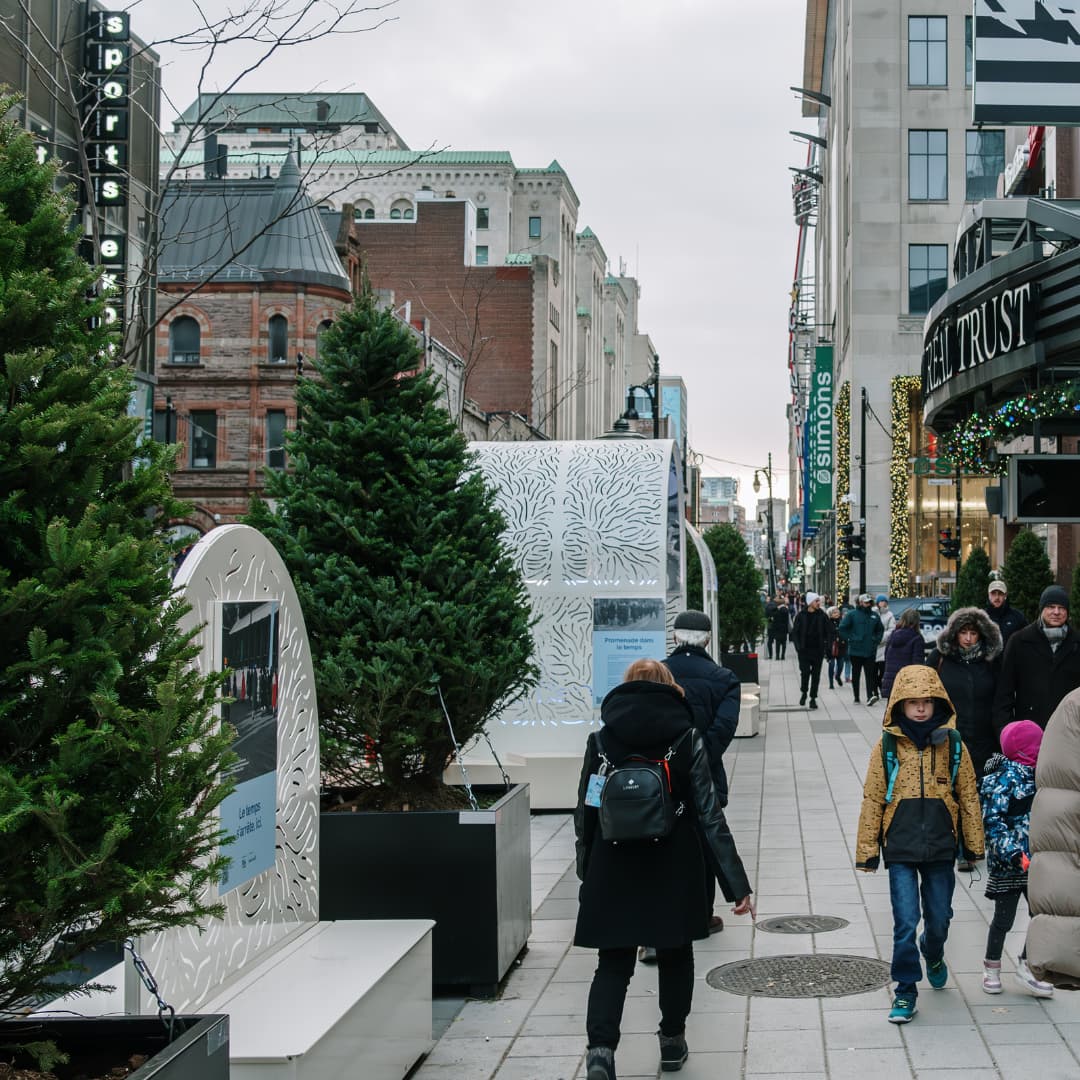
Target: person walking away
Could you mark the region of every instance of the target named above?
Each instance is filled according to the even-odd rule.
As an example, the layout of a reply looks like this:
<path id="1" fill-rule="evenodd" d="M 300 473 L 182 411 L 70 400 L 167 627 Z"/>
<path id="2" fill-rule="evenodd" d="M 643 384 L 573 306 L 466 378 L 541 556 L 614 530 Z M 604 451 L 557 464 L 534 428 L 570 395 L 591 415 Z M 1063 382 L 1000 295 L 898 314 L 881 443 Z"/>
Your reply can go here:
<path id="1" fill-rule="evenodd" d="M 805 607 L 796 617 L 792 632 L 792 639 L 798 654 L 800 673 L 800 705 L 805 707 L 809 694 L 809 709 L 817 710 L 817 701 L 822 665 L 831 645 L 833 626 L 828 617 L 821 609 L 820 596 L 812 591 L 805 594 Z"/>
<path id="2" fill-rule="evenodd" d="M 926 962 L 926 979 L 935 990 L 945 987 L 949 975 L 944 953 L 952 914 L 951 901 L 955 882 L 954 859 L 957 853 L 972 861 L 983 857 L 984 840 L 978 792 L 970 754 L 956 735 L 953 707 L 936 672 L 925 665 L 910 665 L 897 673 L 883 723 L 882 738 L 870 754 L 857 833 L 856 868 L 875 873 L 882 858 L 888 871 L 893 924 L 891 976 L 897 985 L 888 1020 L 893 1023 L 908 1023 L 917 1012 L 917 985 L 923 975 L 920 954 Z M 916 937 L 920 916 L 924 924 L 923 934 Z"/>
<path id="3" fill-rule="evenodd" d="M 1080 688 L 1064 696 L 1046 726 L 1036 768 L 1035 783 L 1036 790 L 1030 819 L 1030 863 L 1027 899 L 1033 916 L 1026 939 L 1027 965 L 1036 978 L 1063 989 L 1080 990 Z"/>
<path id="4" fill-rule="evenodd" d="M 925 662 L 937 671 L 956 712 L 958 728 L 971 756 L 977 780 L 981 780 L 987 760 L 999 751 L 998 734 L 991 720 L 1001 665 L 1002 641 L 998 627 L 982 608 L 966 607 L 952 613 Z"/>
<path id="5" fill-rule="evenodd" d="M 872 610 L 872 602 L 869 594 L 859 594 L 857 606 L 842 617 L 838 631 L 846 643 L 852 667 L 851 681 L 854 702 L 859 703 L 860 673 L 865 672 L 866 703 L 871 706 L 879 699 L 875 683 L 875 662 L 877 645 L 883 634 L 883 627 L 877 613 Z"/>
<path id="6" fill-rule="evenodd" d="M 913 664 L 922 664 L 925 660 L 925 644 L 920 628 L 920 617 L 916 608 L 907 608 L 895 622 L 895 626 L 891 633 L 886 647 L 881 686 L 881 694 L 890 695 L 897 674 L 903 667 Z"/>
<path id="7" fill-rule="evenodd" d="M 1007 725 L 1001 732 L 1001 752 L 988 759 L 980 785 L 987 856 L 988 881 L 985 894 L 995 905 L 985 950 L 982 989 L 989 994 L 1001 994 L 1001 957 L 1006 935 L 1012 929 L 1020 897 L 1027 897 L 1030 813 L 1035 791 L 1035 768 L 1043 735 L 1042 729 L 1032 721 L 1024 720 Z M 1051 997 L 1055 987 L 1036 978 L 1026 964 L 1026 944 L 1017 961 L 1015 977 L 1022 987 L 1037 997 Z"/>
<path id="8" fill-rule="evenodd" d="M 777 604 L 770 621 L 768 631 L 776 648 L 776 659 L 786 659 L 786 647 L 789 635 L 791 623 L 791 613 L 783 594 L 777 596 Z"/>
<path id="9" fill-rule="evenodd" d="M 1031 719 L 1045 729 L 1050 716 L 1066 695 L 1080 686 L 1080 638 L 1069 623 L 1069 594 L 1059 586 L 1050 586 L 1041 594 L 1038 617 L 1035 622 L 1012 634 L 1004 654 L 994 699 L 993 720 L 996 731 L 1000 732 L 1006 724 L 1019 719 Z"/>
<path id="10" fill-rule="evenodd" d="M 884 689 L 882 684 L 885 668 L 885 651 L 891 635 L 897 624 L 897 619 L 889 607 L 887 596 L 883 593 L 876 596 L 874 606 L 883 627 L 883 635 L 877 646 L 875 661 L 875 690 L 877 694 L 888 696 L 888 691 Z"/>
<path id="11" fill-rule="evenodd" d="M 1000 631 L 1003 650 L 1012 634 L 1026 626 L 1027 621 L 1022 614 L 1011 606 L 1007 598 L 1007 586 L 1002 580 L 990 581 L 988 588 L 988 602 L 984 610 Z"/>
<path id="12" fill-rule="evenodd" d="M 741 684 L 733 672 L 715 662 L 707 651 L 711 636 L 711 620 L 705 613 L 688 609 L 676 616 L 673 631 L 675 650 L 663 661 L 683 691 L 694 717 L 693 724 L 702 736 L 719 805 L 724 809 L 728 802 L 728 782 L 722 758 L 737 731 L 741 701 Z M 713 912 L 716 878 L 707 874 L 708 911 Z M 710 914 L 709 933 L 715 933 L 724 929 L 721 915 Z M 655 960 L 655 950 L 650 946 L 641 958 L 647 962 Z"/>
<path id="13" fill-rule="evenodd" d="M 841 615 L 839 607 L 834 606 L 827 609 L 827 614 L 832 625 L 832 635 L 827 660 L 827 669 L 829 681 L 829 688 L 841 687 L 844 681 L 843 672 L 847 649 L 846 644 L 840 636 L 838 630 Z"/>
<path id="14" fill-rule="evenodd" d="M 586 1080 L 613 1080 L 624 1003 L 639 941 L 654 942 L 658 950 L 661 1069 L 677 1072 L 689 1056 L 684 1027 L 691 1007 L 694 978 L 693 941 L 709 936 L 705 878 L 712 871 L 735 914 L 755 914 L 749 882 L 715 792 L 704 740 L 695 727 L 693 712 L 667 666 L 657 660 L 639 660 L 629 666 L 623 682 L 607 694 L 601 706 L 602 728 L 587 738 L 574 817 L 578 876 L 582 882 L 574 945 L 598 950 L 598 962 L 589 992 L 586 1020 L 588 1040 Z M 670 776 L 670 801 L 683 812 L 674 814 L 670 833 L 661 839 L 614 842 L 602 836 L 599 807 L 609 776 L 635 758 L 664 763 Z"/>
<path id="15" fill-rule="evenodd" d="M 778 597 L 770 597 L 765 606 L 764 611 L 766 627 L 766 653 L 769 660 L 774 659 L 774 645 L 773 620 L 778 604 Z"/>

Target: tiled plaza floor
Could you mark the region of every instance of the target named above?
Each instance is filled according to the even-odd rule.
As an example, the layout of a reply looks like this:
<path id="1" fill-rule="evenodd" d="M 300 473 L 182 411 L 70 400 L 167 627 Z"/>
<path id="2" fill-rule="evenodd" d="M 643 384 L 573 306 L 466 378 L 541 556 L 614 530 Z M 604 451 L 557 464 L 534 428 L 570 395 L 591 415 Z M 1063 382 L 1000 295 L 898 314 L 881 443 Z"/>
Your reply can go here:
<path id="1" fill-rule="evenodd" d="M 902 1028 L 886 1023 L 889 990 L 838 998 L 774 999 L 740 997 L 710 988 L 704 978 L 714 966 L 750 956 L 811 952 L 890 957 L 891 925 L 886 874 L 864 875 L 852 868 L 863 773 L 880 728 L 883 706 L 854 705 L 849 686 L 830 691 L 824 678 L 817 712 L 798 707 L 798 670 L 791 649 L 786 661 L 762 661 L 762 724 L 758 737 L 736 740 L 724 760 L 732 782 L 728 818 L 755 889 L 759 917 L 808 912 L 841 916 L 850 924 L 842 930 L 810 936 L 755 932 L 748 918 L 735 918 L 724 906 L 725 930 L 695 947 L 697 982 L 687 1035 L 692 1055 L 680 1075 L 690 1080 L 1072 1080 L 1080 1079 L 1080 992 L 1038 1001 L 1014 986 L 1010 970 L 1023 941 L 1027 913 L 1019 916 L 1003 957 L 1004 994 L 989 997 L 981 989 L 981 961 L 992 905 L 983 895 L 984 882 L 959 873 L 947 957 L 951 975 L 944 991 L 920 987 L 919 1014 Z M 535 815 L 532 822 L 534 923 L 529 947 L 498 1000 L 466 1002 L 415 1075 L 415 1080 L 574 1080 L 583 1076 L 585 1004 L 596 953 L 571 947 L 578 887 L 573 868 L 573 828 L 569 815 Z M 639 965 L 631 983 L 616 1062 L 619 1080 L 658 1076 L 656 969 Z"/>

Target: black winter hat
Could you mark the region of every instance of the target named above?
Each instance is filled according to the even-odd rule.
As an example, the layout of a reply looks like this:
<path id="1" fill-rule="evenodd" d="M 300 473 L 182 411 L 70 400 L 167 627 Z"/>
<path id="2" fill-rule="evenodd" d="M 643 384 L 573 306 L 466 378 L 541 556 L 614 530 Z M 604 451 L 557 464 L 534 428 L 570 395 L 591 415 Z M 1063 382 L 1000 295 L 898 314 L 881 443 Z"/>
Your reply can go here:
<path id="1" fill-rule="evenodd" d="M 678 630 L 686 630 L 711 632 L 711 621 L 705 613 L 694 610 L 686 610 L 676 616 L 673 629 Z"/>
<path id="2" fill-rule="evenodd" d="M 1049 605 L 1053 604 L 1063 606 L 1068 612 L 1069 606 L 1069 596 L 1067 592 L 1063 587 L 1057 585 L 1053 585 L 1046 588 L 1042 593 L 1040 598 L 1039 607 L 1040 611 Z"/>

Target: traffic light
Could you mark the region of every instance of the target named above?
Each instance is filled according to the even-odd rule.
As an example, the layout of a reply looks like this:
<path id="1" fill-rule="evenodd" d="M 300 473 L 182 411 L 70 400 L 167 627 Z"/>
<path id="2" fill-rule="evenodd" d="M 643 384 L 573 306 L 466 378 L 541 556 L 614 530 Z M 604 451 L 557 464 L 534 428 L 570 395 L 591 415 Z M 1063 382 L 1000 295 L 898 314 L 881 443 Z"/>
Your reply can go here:
<path id="1" fill-rule="evenodd" d="M 853 541 L 854 524 L 849 522 L 839 525 L 838 530 L 839 536 L 837 544 L 839 552 L 850 561 Z"/>
<path id="2" fill-rule="evenodd" d="M 859 562 L 865 561 L 865 535 L 855 535 L 850 538 L 850 553 L 849 557 L 850 561 Z"/>
<path id="3" fill-rule="evenodd" d="M 951 529 L 943 529 L 939 531 L 939 553 L 943 558 L 950 559 L 959 559 L 961 550 L 961 542 L 959 538 L 953 539 Z"/>

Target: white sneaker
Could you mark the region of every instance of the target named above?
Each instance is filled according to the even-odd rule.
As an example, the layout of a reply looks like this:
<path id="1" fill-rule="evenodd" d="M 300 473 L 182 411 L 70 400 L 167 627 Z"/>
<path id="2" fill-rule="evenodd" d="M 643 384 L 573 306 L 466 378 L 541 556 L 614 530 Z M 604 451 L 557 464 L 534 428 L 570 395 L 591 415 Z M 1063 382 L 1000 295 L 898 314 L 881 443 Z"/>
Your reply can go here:
<path id="1" fill-rule="evenodd" d="M 879 695 L 877 693 L 873 693 L 868 697 L 866 702 L 868 706 L 872 706 L 877 703 L 879 699 Z"/>
<path id="2" fill-rule="evenodd" d="M 1018 959 L 1015 974 L 1015 978 L 1020 985 L 1034 996 L 1042 998 L 1049 998 L 1054 996 L 1054 985 L 1038 980 L 1029 969 L 1024 959 Z"/>
<path id="3" fill-rule="evenodd" d="M 995 995 L 1002 993 L 1001 972 L 1001 966 L 1000 961 L 994 962 L 984 960 L 984 973 L 982 981 L 982 988 L 984 992 Z"/>

